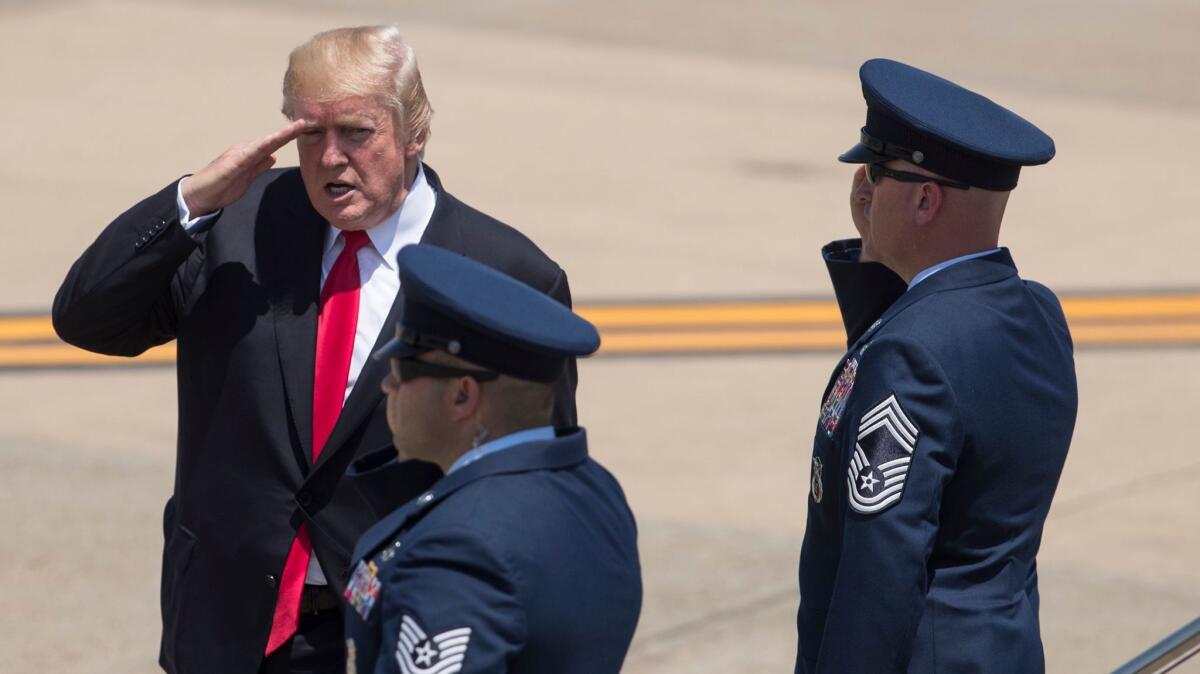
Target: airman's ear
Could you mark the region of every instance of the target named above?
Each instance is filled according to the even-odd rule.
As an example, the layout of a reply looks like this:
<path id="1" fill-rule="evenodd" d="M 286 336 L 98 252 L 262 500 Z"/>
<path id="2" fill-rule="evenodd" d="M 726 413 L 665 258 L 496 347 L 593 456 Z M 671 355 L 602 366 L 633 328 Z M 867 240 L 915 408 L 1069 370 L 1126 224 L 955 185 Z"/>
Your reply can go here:
<path id="1" fill-rule="evenodd" d="M 458 421 L 469 418 L 475 414 L 480 405 L 482 390 L 478 381 L 471 377 L 459 377 L 452 380 L 446 390 L 446 402 L 453 420 Z"/>
<path id="2" fill-rule="evenodd" d="M 943 203 L 944 195 L 943 188 L 938 184 L 930 182 L 922 183 L 916 197 L 917 199 L 915 220 L 918 225 L 925 225 L 931 223 L 937 215 Z"/>

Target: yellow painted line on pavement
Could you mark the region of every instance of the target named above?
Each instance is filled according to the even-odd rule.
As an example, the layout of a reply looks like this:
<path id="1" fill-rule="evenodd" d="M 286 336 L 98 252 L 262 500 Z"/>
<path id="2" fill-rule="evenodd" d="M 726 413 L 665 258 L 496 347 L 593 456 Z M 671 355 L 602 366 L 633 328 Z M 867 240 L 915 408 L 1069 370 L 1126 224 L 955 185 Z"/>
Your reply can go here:
<path id="1" fill-rule="evenodd" d="M 766 330 L 692 331 L 670 331 L 602 333 L 602 345 L 599 353 L 608 355 L 627 354 L 738 352 L 797 350 L 840 350 L 846 347 L 846 336 L 844 330 L 839 327 L 835 329 L 811 330 Z"/>
<path id="2" fill-rule="evenodd" d="M 11 341 L 58 340 L 48 316 L 25 316 L 23 317 L 0 317 L 0 342 Z"/>
<path id="3" fill-rule="evenodd" d="M 174 342 L 153 348 L 135 358 L 115 357 L 92 353 L 63 343 L 51 344 L 0 345 L 0 369 L 43 367 L 98 366 L 118 366 L 136 364 L 165 364 L 174 363 L 176 352 Z"/>
<path id="4" fill-rule="evenodd" d="M 796 325 L 800 324 L 841 325 L 841 319 L 836 303 L 830 300 L 809 301 L 749 302 L 733 302 L 686 304 L 583 305 L 576 308 L 579 314 L 596 325 L 601 330 L 618 328 L 682 326 L 769 325 Z"/>
<path id="5" fill-rule="evenodd" d="M 1120 324 L 1111 325 L 1093 324 L 1071 325 L 1072 339 L 1077 346 L 1132 345 L 1200 345 L 1200 322 L 1184 323 L 1166 323 Z"/>
<path id="6" fill-rule="evenodd" d="M 1078 296 L 1062 298 L 1063 309 L 1070 321 L 1101 319 L 1111 319 L 1126 320 L 1140 318 L 1183 318 L 1187 317 L 1200 318 L 1200 294 L 1148 294 L 1144 295 L 1102 296 Z"/>
<path id="7" fill-rule="evenodd" d="M 793 300 L 768 300 L 582 304 L 576 310 L 599 328 L 602 338 L 601 355 L 770 352 L 787 351 L 841 351 L 846 343 L 836 302 L 831 299 Z M 1061 299 L 1077 346 L 1200 346 L 1200 292 L 1148 292 L 1140 294 L 1068 295 Z M 174 344 L 168 344 L 131 359 L 93 354 L 59 342 L 47 315 L 0 315 L 0 369 L 173 363 L 175 356 Z"/>

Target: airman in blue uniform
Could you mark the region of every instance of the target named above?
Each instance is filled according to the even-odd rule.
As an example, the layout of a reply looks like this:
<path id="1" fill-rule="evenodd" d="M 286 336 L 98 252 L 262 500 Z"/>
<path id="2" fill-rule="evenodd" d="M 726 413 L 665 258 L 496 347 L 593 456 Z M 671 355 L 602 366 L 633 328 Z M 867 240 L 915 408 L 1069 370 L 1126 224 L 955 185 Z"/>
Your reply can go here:
<path id="1" fill-rule="evenodd" d="M 1009 251 L 998 246 L 1001 218 L 1021 167 L 1045 163 L 1054 156 L 1054 142 L 1034 125 L 990 100 L 929 73 L 894 61 L 875 59 L 859 70 L 868 112 L 860 143 L 840 158 L 858 165 L 851 193 L 851 213 L 862 239 L 834 242 L 823 251 L 847 329 L 849 348 L 831 375 L 819 412 L 812 455 L 807 522 L 801 556 L 798 673 L 992 672 L 1029 674 L 1045 671 L 1038 616 L 1036 554 L 1073 431 L 1078 404 L 1072 342 L 1059 302 L 1047 287 L 1020 278 Z"/>
<path id="2" fill-rule="evenodd" d="M 584 429 L 551 427 L 554 383 L 570 357 L 590 354 L 600 346 L 595 327 L 549 297 L 479 263 L 427 244 L 405 247 L 398 256 L 404 304 L 396 338 L 375 355 L 389 360 L 393 371 L 384 383 L 396 448 L 364 459 L 348 475 L 373 504 L 388 503 L 387 464 L 416 459 L 436 464 L 446 474 L 425 493 L 383 518 L 358 541 L 347 591 L 347 669 L 350 674 L 544 673 L 613 674 L 619 671 L 637 624 L 642 593 L 634 520 L 617 480 L 589 456 Z"/>

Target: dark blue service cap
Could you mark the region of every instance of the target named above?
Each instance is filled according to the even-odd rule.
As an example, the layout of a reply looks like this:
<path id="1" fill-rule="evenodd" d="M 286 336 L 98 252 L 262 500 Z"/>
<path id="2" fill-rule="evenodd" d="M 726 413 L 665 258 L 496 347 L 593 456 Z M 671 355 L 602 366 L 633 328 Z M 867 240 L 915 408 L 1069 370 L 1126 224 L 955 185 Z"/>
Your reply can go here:
<path id="1" fill-rule="evenodd" d="M 373 355 L 378 359 L 409 356 L 433 350 L 445 351 L 478 366 L 520 379 L 553 383 L 561 374 L 569 357 L 590 355 L 599 348 L 600 338 L 594 326 L 549 296 L 490 267 L 450 251 L 426 244 L 404 246 L 397 257 L 404 303 L 397 336 Z"/>
<path id="2" fill-rule="evenodd" d="M 872 59 L 863 64 L 859 73 L 867 109 L 866 126 L 862 127 L 860 143 L 838 158 L 846 163 L 871 163 L 902 159 L 951 179 L 988 190 L 1007 191 L 1015 188 L 1021 166 L 1046 164 L 1056 154 L 1053 140 L 1033 124 L 989 99 L 933 74 L 892 60 Z"/>

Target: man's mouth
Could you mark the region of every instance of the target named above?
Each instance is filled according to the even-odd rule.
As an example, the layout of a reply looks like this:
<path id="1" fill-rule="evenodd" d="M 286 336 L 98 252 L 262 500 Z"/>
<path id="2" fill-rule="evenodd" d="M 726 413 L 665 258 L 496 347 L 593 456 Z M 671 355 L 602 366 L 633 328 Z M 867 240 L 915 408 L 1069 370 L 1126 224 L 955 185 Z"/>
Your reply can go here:
<path id="1" fill-rule="evenodd" d="M 347 183 L 335 182 L 329 182 L 325 184 L 324 189 L 327 195 L 333 199 L 337 199 L 347 195 L 355 188 Z"/>

